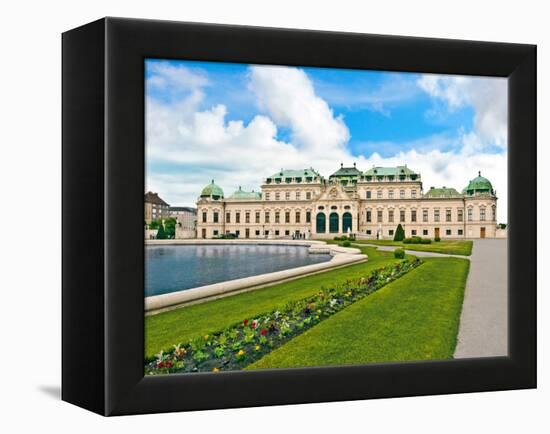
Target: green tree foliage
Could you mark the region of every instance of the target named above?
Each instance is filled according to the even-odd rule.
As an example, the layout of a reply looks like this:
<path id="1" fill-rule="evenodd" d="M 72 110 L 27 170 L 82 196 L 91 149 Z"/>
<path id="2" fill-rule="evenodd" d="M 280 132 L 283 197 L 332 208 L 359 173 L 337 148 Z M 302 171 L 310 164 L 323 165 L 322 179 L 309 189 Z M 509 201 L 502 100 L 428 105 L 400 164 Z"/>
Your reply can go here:
<path id="1" fill-rule="evenodd" d="M 166 233 L 162 224 L 160 224 L 158 228 L 158 233 L 157 231 L 156 239 L 166 239 L 167 237 Z"/>
<path id="2" fill-rule="evenodd" d="M 405 233 L 403 228 L 401 224 L 398 224 L 397 228 L 396 229 L 394 237 L 394 241 L 403 241 L 403 240 L 405 237 Z"/>

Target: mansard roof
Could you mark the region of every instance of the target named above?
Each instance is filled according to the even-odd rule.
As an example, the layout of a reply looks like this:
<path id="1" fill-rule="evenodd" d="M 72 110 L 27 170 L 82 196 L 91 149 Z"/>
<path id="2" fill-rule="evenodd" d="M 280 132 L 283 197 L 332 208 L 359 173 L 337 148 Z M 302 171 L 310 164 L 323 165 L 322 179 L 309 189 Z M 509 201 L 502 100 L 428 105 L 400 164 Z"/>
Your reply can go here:
<path id="1" fill-rule="evenodd" d="M 430 198 L 461 198 L 462 196 L 456 189 L 452 188 L 448 188 L 444 186 L 440 188 L 431 187 L 424 195 L 425 197 Z"/>
<path id="2" fill-rule="evenodd" d="M 168 202 L 167 204 L 163 199 L 158 196 L 158 193 L 148 192 L 146 192 L 144 198 L 146 203 L 151 203 L 157 205 L 161 205 L 168 206 Z"/>
<path id="3" fill-rule="evenodd" d="M 406 166 L 387 167 L 375 166 L 363 173 L 366 176 L 389 176 L 412 175 L 419 175 L 410 169 Z"/>
<path id="4" fill-rule="evenodd" d="M 244 190 L 243 191 L 240 185 L 239 189 L 234 192 L 228 199 L 241 200 L 257 200 L 261 199 L 261 193 L 259 192 L 253 192 L 255 191 L 248 192 Z"/>
<path id="5" fill-rule="evenodd" d="M 350 177 L 359 176 L 363 173 L 361 171 L 357 169 L 355 164 L 355 162 L 353 167 L 344 167 L 342 162 L 341 164 L 341 168 L 331 175 L 330 174 L 331 179 L 333 177 Z"/>

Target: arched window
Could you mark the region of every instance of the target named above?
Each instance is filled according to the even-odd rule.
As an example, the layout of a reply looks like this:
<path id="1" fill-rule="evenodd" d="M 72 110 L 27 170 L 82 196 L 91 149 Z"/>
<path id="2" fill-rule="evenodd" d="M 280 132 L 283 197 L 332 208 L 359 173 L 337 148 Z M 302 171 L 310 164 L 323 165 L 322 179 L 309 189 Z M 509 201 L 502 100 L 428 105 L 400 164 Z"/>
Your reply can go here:
<path id="1" fill-rule="evenodd" d="M 317 214 L 316 219 L 316 233 L 325 233 L 326 231 L 326 218 L 325 214 L 321 212 Z"/>
<path id="2" fill-rule="evenodd" d="M 346 233 L 347 233 L 349 227 L 350 232 L 353 231 L 352 224 L 352 217 L 351 213 L 347 212 L 343 214 L 342 220 L 342 224 L 343 232 Z"/>
<path id="3" fill-rule="evenodd" d="M 338 233 L 339 231 L 339 217 L 337 213 L 331 213 L 329 217 L 329 232 L 332 233 Z"/>

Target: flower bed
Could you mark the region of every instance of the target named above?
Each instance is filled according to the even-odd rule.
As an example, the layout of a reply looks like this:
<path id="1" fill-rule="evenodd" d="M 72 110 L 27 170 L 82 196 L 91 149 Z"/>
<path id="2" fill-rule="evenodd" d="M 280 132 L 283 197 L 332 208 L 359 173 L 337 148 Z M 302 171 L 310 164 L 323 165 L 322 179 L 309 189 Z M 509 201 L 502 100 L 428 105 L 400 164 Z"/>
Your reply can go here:
<path id="1" fill-rule="evenodd" d="M 419 259 L 405 261 L 379 269 L 356 281 L 349 281 L 337 287 L 321 290 L 315 295 L 302 300 L 291 302 L 279 311 L 273 311 L 253 319 L 245 319 L 240 323 L 229 327 L 219 332 L 195 338 L 188 343 L 175 345 L 173 350 L 159 353 L 155 359 L 146 361 L 145 374 L 150 375 L 158 374 L 231 370 L 240 370 L 286 342 L 353 303 L 372 293 L 421 264 Z"/>

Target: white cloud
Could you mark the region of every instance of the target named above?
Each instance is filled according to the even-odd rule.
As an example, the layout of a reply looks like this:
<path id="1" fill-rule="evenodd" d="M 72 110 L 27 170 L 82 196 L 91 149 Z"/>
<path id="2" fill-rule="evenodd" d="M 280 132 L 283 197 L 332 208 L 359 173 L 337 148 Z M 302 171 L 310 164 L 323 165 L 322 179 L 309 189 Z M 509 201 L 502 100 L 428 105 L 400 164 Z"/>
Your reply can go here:
<path id="1" fill-rule="evenodd" d="M 147 174 L 147 189 L 158 192 L 172 205 L 193 205 L 201 189 L 214 178 L 228 196 L 241 185 L 245 190 L 258 189 L 263 178 L 283 168 L 298 168 L 313 167 L 326 176 L 334 172 L 342 161 L 349 165 L 355 161 L 359 169 L 366 170 L 373 165 L 391 166 L 405 164 L 422 174 L 425 191 L 432 185 L 453 187 L 461 191 L 480 169 L 493 183 L 499 194 L 499 221 L 506 220 L 506 153 L 492 154 L 486 152 L 482 133 L 497 117 L 477 110 L 491 111 L 482 102 L 482 97 L 468 96 L 468 104 L 475 104 L 475 113 L 482 127 L 471 132 L 461 132 L 458 138 L 461 151 L 441 152 L 449 142 L 449 136 L 432 137 L 414 142 L 413 150 L 384 159 L 378 155 L 353 155 L 346 147 L 349 140 L 349 132 L 342 118 L 334 115 L 328 104 L 318 96 L 308 76 L 301 69 L 281 67 L 250 67 L 250 88 L 256 96 L 262 111 L 247 123 L 241 120 L 228 120 L 228 109 L 223 103 L 205 108 L 203 88 L 209 85 L 208 78 L 191 70 L 156 69 L 152 75 L 154 86 L 171 81 L 187 88 L 188 92 L 169 102 L 161 101 L 150 96 L 146 102 L 147 165 L 150 170 Z M 423 86 L 436 98 L 444 99 L 451 109 L 465 103 L 465 96 L 457 89 L 464 84 L 448 86 L 436 80 L 424 79 Z M 287 142 L 278 137 L 278 127 L 289 128 L 291 139 Z M 378 149 L 393 145 L 385 141 Z"/>
<path id="2" fill-rule="evenodd" d="M 322 149 L 330 153 L 334 150 L 342 150 L 350 137 L 342 116 L 335 116 L 328 104 L 316 94 L 312 82 L 303 70 L 296 68 L 273 66 L 252 66 L 250 70 L 250 89 L 257 95 L 259 107 L 270 115 L 277 124 L 291 129 L 292 142 L 297 146 L 310 152 Z"/>
<path id="3" fill-rule="evenodd" d="M 465 106 L 471 106 L 474 110 L 474 132 L 477 136 L 478 143 L 476 149 L 488 146 L 496 146 L 504 150 L 507 146 L 507 78 L 451 76 L 424 74 L 418 80 L 419 87 L 436 99 L 445 103 L 449 112 Z"/>

